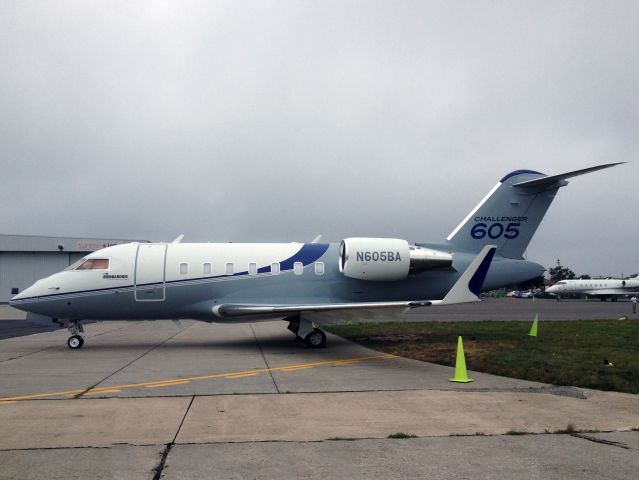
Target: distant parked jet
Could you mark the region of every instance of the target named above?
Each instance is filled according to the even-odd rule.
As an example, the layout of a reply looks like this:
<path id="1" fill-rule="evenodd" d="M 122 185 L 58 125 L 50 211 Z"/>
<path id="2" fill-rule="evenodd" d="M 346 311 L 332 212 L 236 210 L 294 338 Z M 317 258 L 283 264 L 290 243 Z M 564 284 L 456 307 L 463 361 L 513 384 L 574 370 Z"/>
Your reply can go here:
<path id="1" fill-rule="evenodd" d="M 585 279 L 563 280 L 546 289 L 546 292 L 556 295 L 563 295 L 580 294 L 597 297 L 604 301 L 609 297 L 615 302 L 619 295 L 639 294 L 639 279 L 633 278 L 631 279 Z"/>
<path id="2" fill-rule="evenodd" d="M 617 165 L 607 164 L 552 176 L 529 170 L 517 170 L 503 177 L 445 240 L 438 243 L 410 243 L 406 240 L 386 238 L 347 238 L 338 243 L 221 244 L 201 243 L 166 243 L 117 245 L 93 252 L 63 271 L 40 280 L 13 298 L 9 304 L 29 313 L 26 320 L 48 324 L 55 322 L 68 326 L 72 336 L 67 340 L 70 348 L 79 348 L 84 344 L 82 320 L 123 320 L 192 318 L 209 322 L 244 322 L 278 318 L 288 321 L 290 330 L 312 347 L 324 346 L 325 333 L 301 315 L 306 312 L 366 308 L 399 307 L 412 308 L 475 301 L 480 292 L 530 280 L 542 274 L 545 267 L 521 258 L 559 188 L 566 185 L 568 178 Z"/>

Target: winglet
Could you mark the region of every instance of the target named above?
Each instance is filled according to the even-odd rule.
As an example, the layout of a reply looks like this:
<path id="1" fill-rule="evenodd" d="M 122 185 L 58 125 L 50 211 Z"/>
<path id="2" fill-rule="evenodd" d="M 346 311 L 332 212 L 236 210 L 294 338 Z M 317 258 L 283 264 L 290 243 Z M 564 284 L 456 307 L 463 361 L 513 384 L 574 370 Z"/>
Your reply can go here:
<path id="1" fill-rule="evenodd" d="M 178 244 L 181 243 L 182 239 L 184 238 L 184 234 L 181 234 L 175 239 L 170 243 L 174 244 Z"/>
<path id="2" fill-rule="evenodd" d="M 316 236 L 310 243 L 314 244 L 319 243 L 322 238 L 322 236 L 324 235 L 320 234 Z"/>
<path id="3" fill-rule="evenodd" d="M 461 303 L 477 301 L 484 281 L 488 272 L 490 265 L 496 250 L 496 246 L 487 244 L 475 258 L 468 268 L 467 268 L 441 302 L 442 305 L 446 304 Z"/>

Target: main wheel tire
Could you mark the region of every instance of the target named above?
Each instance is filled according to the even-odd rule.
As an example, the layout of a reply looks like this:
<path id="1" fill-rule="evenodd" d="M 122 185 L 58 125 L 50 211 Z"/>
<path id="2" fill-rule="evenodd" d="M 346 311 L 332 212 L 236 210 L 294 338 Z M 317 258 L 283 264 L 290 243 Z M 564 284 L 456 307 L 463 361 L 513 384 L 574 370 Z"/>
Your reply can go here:
<path id="1" fill-rule="evenodd" d="M 313 331 L 306 335 L 305 340 L 307 347 L 312 348 L 320 348 L 325 347 L 326 343 L 326 336 L 324 332 L 319 328 L 315 328 Z"/>
<path id="2" fill-rule="evenodd" d="M 81 336 L 77 335 L 73 335 L 68 339 L 67 344 L 69 348 L 74 349 L 78 349 L 82 347 L 84 342 L 83 338 Z"/>

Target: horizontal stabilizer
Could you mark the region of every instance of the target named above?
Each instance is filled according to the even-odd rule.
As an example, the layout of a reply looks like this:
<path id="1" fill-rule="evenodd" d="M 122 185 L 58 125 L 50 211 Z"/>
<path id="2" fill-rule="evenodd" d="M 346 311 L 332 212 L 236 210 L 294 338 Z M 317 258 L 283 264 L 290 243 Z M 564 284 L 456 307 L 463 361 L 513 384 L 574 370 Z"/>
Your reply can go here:
<path id="1" fill-rule="evenodd" d="M 619 162 L 615 163 L 600 165 L 596 166 L 556 175 L 546 176 L 540 178 L 514 183 L 513 186 L 518 187 L 542 187 L 556 184 L 561 181 L 566 179 L 585 174 L 622 164 L 627 162 Z"/>

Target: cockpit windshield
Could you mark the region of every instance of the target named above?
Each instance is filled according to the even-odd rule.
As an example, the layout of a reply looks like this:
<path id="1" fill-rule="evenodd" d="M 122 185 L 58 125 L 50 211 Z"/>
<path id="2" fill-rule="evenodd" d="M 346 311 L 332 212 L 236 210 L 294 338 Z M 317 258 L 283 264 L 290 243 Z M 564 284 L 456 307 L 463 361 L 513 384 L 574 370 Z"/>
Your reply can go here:
<path id="1" fill-rule="evenodd" d="M 75 263 L 66 269 L 69 270 L 105 270 L 109 268 L 109 259 L 102 259 L 92 258 L 88 259 L 84 258 Z"/>
<path id="2" fill-rule="evenodd" d="M 556 285 L 566 285 L 566 282 L 560 281 L 556 283 L 558 284 Z"/>

